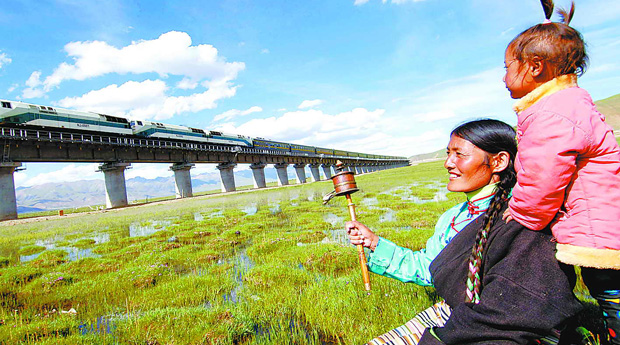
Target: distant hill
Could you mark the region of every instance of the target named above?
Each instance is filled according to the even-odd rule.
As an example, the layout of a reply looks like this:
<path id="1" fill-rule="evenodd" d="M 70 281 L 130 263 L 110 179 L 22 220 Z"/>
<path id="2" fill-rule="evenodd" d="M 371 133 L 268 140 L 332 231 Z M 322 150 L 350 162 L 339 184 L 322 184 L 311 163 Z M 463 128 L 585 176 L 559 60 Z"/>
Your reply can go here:
<path id="1" fill-rule="evenodd" d="M 595 101 L 598 111 L 605 115 L 607 123 L 615 130 L 620 130 L 620 94 L 618 94 L 602 100 Z M 445 156 L 445 149 L 441 149 L 434 152 L 410 156 L 408 160 L 412 163 L 433 160 L 443 159 Z"/>
<path id="2" fill-rule="evenodd" d="M 601 100 L 595 102 L 599 111 L 606 116 L 606 121 L 616 130 L 620 130 L 620 94 Z"/>
<path id="3" fill-rule="evenodd" d="M 105 188 L 102 174 L 100 180 L 83 180 L 70 182 L 50 183 L 28 187 L 16 187 L 17 208 L 19 214 L 23 213 L 76 208 L 88 206 L 105 204 Z M 170 196 L 175 195 L 175 187 L 174 176 L 160 177 L 153 179 L 147 179 L 140 177 L 126 179 L 128 201 Z M 192 188 L 194 193 L 220 189 L 219 172 L 214 172 L 192 176 Z M 251 170 L 242 170 L 235 173 L 236 186 L 249 185 L 253 183 Z M 266 174 L 268 181 L 275 180 L 275 172 Z"/>

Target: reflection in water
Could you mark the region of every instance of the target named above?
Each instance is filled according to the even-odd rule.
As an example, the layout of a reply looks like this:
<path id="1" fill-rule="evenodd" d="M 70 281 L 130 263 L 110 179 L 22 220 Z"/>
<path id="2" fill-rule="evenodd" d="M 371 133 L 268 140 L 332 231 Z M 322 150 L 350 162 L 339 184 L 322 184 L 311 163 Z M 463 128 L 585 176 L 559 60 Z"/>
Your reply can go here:
<path id="1" fill-rule="evenodd" d="M 220 259 L 217 264 L 232 263 L 233 267 L 231 273 L 238 284 L 228 293 L 223 295 L 223 300 L 227 302 L 238 303 L 238 292 L 242 289 L 243 285 L 243 278 L 246 272 L 250 270 L 255 264 L 248 256 L 245 247 L 235 253 L 232 258 L 224 259 Z"/>
<path id="2" fill-rule="evenodd" d="M 361 204 L 361 205 L 368 206 L 374 206 L 378 205 L 378 199 L 373 197 L 374 198 L 366 198 L 362 199 Z"/>
<path id="3" fill-rule="evenodd" d="M 194 215 L 194 220 L 197 221 L 202 221 L 204 220 L 204 216 L 199 212 L 195 212 Z"/>
<path id="4" fill-rule="evenodd" d="M 246 213 L 246 215 L 254 215 L 257 213 L 258 209 L 257 204 L 255 203 L 252 204 L 241 208 L 244 213 Z"/>
<path id="5" fill-rule="evenodd" d="M 64 250 L 67 254 L 67 259 L 70 261 L 75 261 L 83 258 L 90 257 L 95 257 L 93 258 L 101 257 L 101 255 L 93 253 L 91 248 L 81 248 L 62 246 L 58 246 L 54 243 L 45 242 L 41 241 L 37 241 L 36 245 L 44 247 L 48 250 L 56 249 L 57 250 Z M 23 255 L 19 257 L 20 262 L 23 263 L 31 261 L 35 259 L 46 251 L 43 251 L 38 253 L 30 255 Z"/>
<path id="6" fill-rule="evenodd" d="M 342 245 L 349 245 L 350 243 L 348 236 L 345 229 L 344 228 L 344 224 L 341 229 L 330 230 L 326 230 L 328 231 L 326 232 L 330 234 L 330 236 L 323 239 L 322 243 L 336 243 Z"/>
<path id="7" fill-rule="evenodd" d="M 210 214 L 209 217 L 210 218 L 218 218 L 223 217 L 223 211 L 221 210 L 217 211 L 215 211 Z"/>
<path id="8" fill-rule="evenodd" d="M 131 237 L 144 236 L 148 236 L 158 231 L 163 230 L 167 227 L 171 225 L 171 221 L 153 221 L 149 223 L 132 223 L 129 227 L 129 236 Z"/>
<path id="9" fill-rule="evenodd" d="M 274 215 L 282 212 L 282 210 L 279 204 L 274 204 L 276 205 L 271 205 L 269 208 L 272 215 Z"/>
<path id="10" fill-rule="evenodd" d="M 332 213 L 328 213 L 323 216 L 323 217 L 326 222 L 329 223 L 333 226 L 339 226 L 344 227 L 344 218 L 339 216 Z"/>
<path id="11" fill-rule="evenodd" d="M 389 222 L 396 221 L 396 213 L 392 209 L 386 208 L 385 211 L 385 213 L 380 216 L 379 221 L 382 222 Z"/>

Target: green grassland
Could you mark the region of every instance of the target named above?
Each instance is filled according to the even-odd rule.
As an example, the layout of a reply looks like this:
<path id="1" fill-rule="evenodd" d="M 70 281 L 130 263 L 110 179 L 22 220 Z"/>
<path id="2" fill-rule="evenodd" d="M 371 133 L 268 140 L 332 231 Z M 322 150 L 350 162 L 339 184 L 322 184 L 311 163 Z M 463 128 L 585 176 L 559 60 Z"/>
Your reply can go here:
<path id="1" fill-rule="evenodd" d="M 347 243 L 342 224 L 349 217 L 344 198 L 335 198 L 327 205 L 322 205 L 322 197 L 333 189 L 331 180 L 316 183 L 225 195 L 192 198 L 177 201 L 5 226 L 0 225 L 0 344 L 360 344 L 405 322 L 437 300 L 434 290 L 371 274 L 372 293 L 368 296 L 364 290 L 355 248 Z M 353 195 L 359 219 L 381 235 L 412 249 L 421 249 L 432 232 L 435 221 L 444 211 L 464 198 L 461 193 L 445 193 L 446 174 L 441 162 L 433 162 L 357 176 L 359 191 Z"/>

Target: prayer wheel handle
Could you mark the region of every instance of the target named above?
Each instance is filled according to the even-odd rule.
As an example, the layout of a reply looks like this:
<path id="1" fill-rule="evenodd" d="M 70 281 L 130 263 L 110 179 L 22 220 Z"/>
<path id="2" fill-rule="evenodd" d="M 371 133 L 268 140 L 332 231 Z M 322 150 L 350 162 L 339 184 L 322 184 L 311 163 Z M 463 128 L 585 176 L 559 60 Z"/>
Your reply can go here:
<path id="1" fill-rule="evenodd" d="M 348 202 L 348 208 L 350 215 L 351 221 L 357 221 L 355 210 L 355 205 L 352 201 L 351 194 L 358 191 L 357 185 L 354 177 L 355 173 L 348 171 L 343 171 L 344 165 L 341 161 L 337 161 L 336 168 L 339 172 L 331 178 L 334 185 L 334 191 L 331 192 L 324 196 L 324 204 L 326 204 L 335 196 L 345 196 Z M 360 243 L 357 248 L 362 274 L 363 281 L 365 289 L 369 294 L 370 291 L 370 281 L 366 258 L 363 247 Z"/>

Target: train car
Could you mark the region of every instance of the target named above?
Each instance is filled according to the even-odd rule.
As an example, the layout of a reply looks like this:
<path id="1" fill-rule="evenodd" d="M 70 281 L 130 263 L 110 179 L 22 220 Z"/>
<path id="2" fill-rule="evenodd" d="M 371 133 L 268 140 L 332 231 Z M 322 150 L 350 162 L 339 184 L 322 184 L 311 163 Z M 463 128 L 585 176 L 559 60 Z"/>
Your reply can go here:
<path id="1" fill-rule="evenodd" d="M 321 148 L 317 147 L 315 149 L 317 154 L 330 155 L 334 155 L 334 149 L 325 148 Z"/>
<path id="2" fill-rule="evenodd" d="M 253 141 L 254 139 L 250 137 L 241 135 L 224 133 L 217 131 L 210 131 L 207 135 L 209 142 L 214 143 L 232 145 L 247 147 L 253 147 L 254 145 Z"/>
<path id="3" fill-rule="evenodd" d="M 0 126 L 23 127 L 35 126 L 38 128 L 43 128 L 58 129 L 83 132 L 84 131 L 103 132 L 119 134 L 132 135 L 132 130 L 129 122 L 126 118 L 91 112 L 87 112 L 37 105 L 21 102 L 4 100 L 0 100 Z"/>
<path id="4" fill-rule="evenodd" d="M 184 140 L 198 142 L 217 144 L 221 144 L 248 147 L 252 146 L 252 139 L 244 136 L 231 134 L 225 134 L 221 132 L 214 131 L 206 132 L 201 129 L 184 126 L 165 124 L 158 122 L 136 120 L 131 122 L 131 126 L 133 130 L 134 135 L 150 138 Z"/>
<path id="5" fill-rule="evenodd" d="M 254 138 L 253 140 L 253 144 L 255 148 L 263 149 L 280 151 L 285 152 L 291 152 L 291 145 L 287 143 L 273 141 L 264 139 L 265 138 Z"/>
<path id="6" fill-rule="evenodd" d="M 291 152 L 304 154 L 305 155 L 315 154 L 316 152 L 316 148 L 311 146 L 300 145 L 296 144 L 291 144 Z"/>

